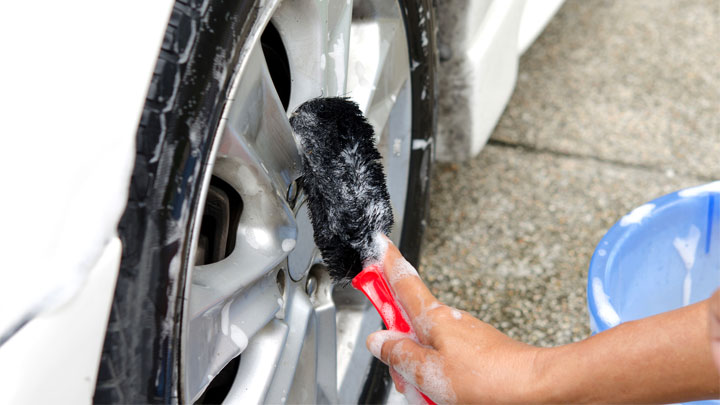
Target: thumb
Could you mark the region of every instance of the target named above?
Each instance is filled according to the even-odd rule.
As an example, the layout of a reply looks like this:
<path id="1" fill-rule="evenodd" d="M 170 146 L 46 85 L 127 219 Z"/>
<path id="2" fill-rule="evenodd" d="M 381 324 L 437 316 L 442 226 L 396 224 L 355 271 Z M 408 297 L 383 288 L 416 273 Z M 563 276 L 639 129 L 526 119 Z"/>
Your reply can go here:
<path id="1" fill-rule="evenodd" d="M 369 351 L 377 358 L 387 365 L 391 365 L 389 356 L 383 357 L 382 354 L 384 351 L 383 349 L 386 343 L 392 345 L 393 345 L 402 340 L 406 339 L 412 341 L 411 335 L 391 330 L 380 330 L 369 335 L 366 341 L 366 345 Z"/>
<path id="2" fill-rule="evenodd" d="M 370 352 L 384 363 L 388 365 L 406 380 L 437 402 L 438 398 L 442 403 L 455 402 L 454 394 L 450 381 L 446 376 L 443 358 L 436 350 L 422 345 L 411 339 L 408 335 L 393 331 L 382 330 L 371 334 L 368 338 L 366 343 Z"/>

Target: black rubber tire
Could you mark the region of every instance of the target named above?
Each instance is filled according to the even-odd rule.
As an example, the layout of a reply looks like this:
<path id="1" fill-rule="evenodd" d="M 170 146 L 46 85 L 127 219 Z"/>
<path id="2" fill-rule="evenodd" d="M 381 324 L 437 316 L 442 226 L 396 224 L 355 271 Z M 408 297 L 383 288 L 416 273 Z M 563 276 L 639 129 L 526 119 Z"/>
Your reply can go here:
<path id="1" fill-rule="evenodd" d="M 178 379 L 180 328 L 185 280 L 189 263 L 190 233 L 194 226 L 192 213 L 197 211 L 202 178 L 230 87 L 232 74 L 220 82 L 214 78 L 213 72 L 224 71 L 234 72 L 258 9 L 255 1 L 211 0 L 176 0 L 150 86 L 137 135 L 137 151 L 127 207 L 117 228 L 124 248 L 99 370 L 94 398 L 95 403 L 155 403 L 188 402 L 187 398 L 179 398 Z M 411 73 L 413 101 L 412 138 L 428 140 L 434 137 L 436 124 L 435 82 L 436 59 L 433 18 L 426 18 L 423 27 L 419 23 L 423 14 L 432 11 L 428 0 L 409 1 L 400 0 L 409 37 L 410 59 L 420 63 Z M 401 249 L 411 262 L 417 263 L 424 229 L 432 149 L 432 145 L 426 149 L 412 151 L 408 197 Z M 387 371 L 375 366 L 364 391 L 364 401 L 372 401 L 388 388 Z M 429 42 L 423 46 L 420 29 L 425 29 Z M 423 100 L 419 96 L 424 89 L 426 96 Z"/>
<path id="2" fill-rule="evenodd" d="M 431 167 L 434 159 L 434 148 L 437 129 L 437 76 L 438 58 L 436 42 L 435 9 L 433 0 L 399 0 L 406 29 L 411 66 L 411 72 L 412 118 L 411 128 L 413 141 L 420 140 L 425 142 L 428 147 L 411 150 L 408 190 L 400 250 L 409 262 L 417 266 L 420 259 L 422 242 L 429 206 L 429 187 Z"/>
<path id="3" fill-rule="evenodd" d="M 150 403 L 187 402 L 178 396 L 177 381 L 178 350 L 184 287 L 193 217 L 191 213 L 197 209 L 200 187 L 216 130 L 231 82 L 230 74 L 222 83 L 215 79 L 213 72 L 225 70 L 233 72 L 240 55 L 240 46 L 244 43 L 257 11 L 255 1 L 213 0 L 178 0 L 174 6 L 148 93 L 137 135 L 137 150 L 127 206 L 118 228 L 123 247 L 120 269 L 104 345 L 94 398 L 95 403 Z M 221 50 L 225 58 L 216 57 Z"/>

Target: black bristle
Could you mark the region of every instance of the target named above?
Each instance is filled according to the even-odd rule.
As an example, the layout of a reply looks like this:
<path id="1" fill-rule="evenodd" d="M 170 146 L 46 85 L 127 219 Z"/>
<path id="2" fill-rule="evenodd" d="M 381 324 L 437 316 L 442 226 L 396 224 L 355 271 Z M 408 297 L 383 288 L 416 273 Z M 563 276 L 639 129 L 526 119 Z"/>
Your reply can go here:
<path id="1" fill-rule="evenodd" d="M 350 280 L 362 270 L 364 261 L 381 259 L 373 256 L 374 239 L 378 232 L 389 234 L 393 223 L 392 211 L 379 153 L 374 142 L 374 132 L 357 105 L 346 98 L 317 98 L 306 102 L 297 108 L 290 119 L 291 125 L 302 146 L 303 164 L 303 188 L 307 196 L 315 240 L 334 280 L 341 282 Z"/>

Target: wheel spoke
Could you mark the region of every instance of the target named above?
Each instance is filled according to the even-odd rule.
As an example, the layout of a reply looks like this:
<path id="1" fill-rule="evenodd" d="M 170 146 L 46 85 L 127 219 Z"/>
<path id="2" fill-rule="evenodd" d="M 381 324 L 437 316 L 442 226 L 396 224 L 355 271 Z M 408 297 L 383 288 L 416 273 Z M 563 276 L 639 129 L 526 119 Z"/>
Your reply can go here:
<path id="1" fill-rule="evenodd" d="M 292 368 L 294 373 L 288 394 L 284 396 L 280 399 L 284 402 L 302 404 L 318 404 L 318 392 L 317 387 L 318 367 L 317 326 L 317 319 L 314 312 L 309 319 L 306 332 L 302 344 L 302 348 L 296 364 L 287 366 L 288 369 Z M 284 382 L 281 385 L 283 392 L 285 388 Z"/>
<path id="2" fill-rule="evenodd" d="M 285 41 L 294 45 L 287 47 L 288 59 L 293 76 L 292 88 L 288 110 L 292 111 L 303 102 L 309 99 L 322 96 L 342 96 L 346 93 L 348 53 L 353 1 L 330 1 L 301 0 L 283 2 L 271 19 Z"/>
<path id="3" fill-rule="evenodd" d="M 278 320 L 274 320 L 258 333 L 243 353 L 238 371 L 231 389 L 225 400 L 226 403 L 234 403 L 257 404 L 264 403 L 271 382 L 284 348 L 288 333 L 288 325 Z"/>
<path id="4" fill-rule="evenodd" d="M 240 98 L 230 110 L 213 172 L 237 190 L 242 200 L 242 211 L 238 225 L 236 242 L 232 254 L 218 262 L 196 267 L 193 272 L 193 289 L 191 303 L 191 320 L 224 303 L 271 273 L 283 262 L 297 239 L 297 225 L 285 197 L 289 186 L 297 176 L 300 163 L 298 151 L 285 113 L 272 85 L 261 51 L 256 47 L 253 51 L 244 72 L 246 78 L 236 90 L 235 96 Z"/>
<path id="5" fill-rule="evenodd" d="M 243 286 L 238 289 L 232 274 L 222 274 L 215 272 L 207 285 L 194 284 L 190 308 L 191 314 L 188 339 L 188 374 L 192 383 L 189 389 L 192 398 L 196 399 L 214 377 L 227 363 L 245 350 L 249 341 L 262 328 L 270 322 L 281 307 L 280 292 L 273 273 L 248 286 Z M 229 297 L 223 300 L 216 299 L 223 296 Z M 239 270 L 228 267 L 224 269 Z"/>
<path id="6" fill-rule="evenodd" d="M 328 95 L 333 96 L 340 96 L 345 95 L 346 91 L 348 65 L 349 45 L 353 4 L 351 0 L 345 2 L 339 1 L 329 1 L 325 3 L 327 16 L 325 29 L 327 33 L 326 52 L 326 65 L 325 74 L 326 78 Z"/>
<path id="7" fill-rule="evenodd" d="M 294 249 L 288 256 L 288 272 L 291 278 L 296 282 L 306 275 L 313 263 L 321 261 L 320 254 L 314 242 L 312 225 L 310 219 L 308 205 L 304 200 L 297 202 L 301 205 L 296 210 L 296 220 L 298 232 L 297 243 Z"/>
<path id="8" fill-rule="evenodd" d="M 320 274 L 319 289 L 315 296 L 315 313 L 317 321 L 315 345 L 318 366 L 317 375 L 318 396 L 316 402 L 333 404 L 338 403 L 337 387 L 337 344 L 336 321 L 336 310 L 332 295 L 331 281 L 328 272 Z"/>
<path id="9" fill-rule="evenodd" d="M 225 117 L 227 121 L 218 152 L 218 162 L 227 161 L 235 170 L 231 173 L 217 172 L 222 177 L 236 175 L 231 179 L 223 179 L 238 187 L 241 194 L 253 195 L 259 192 L 269 192 L 273 190 L 259 190 L 258 187 L 272 188 L 281 198 L 285 197 L 289 186 L 299 175 L 301 160 L 297 145 L 285 111 L 275 89 L 260 46 L 256 46 L 251 52 L 242 80 L 232 96 L 234 100 Z"/>
<path id="10" fill-rule="evenodd" d="M 367 336 L 381 327 L 382 322 L 376 310 L 365 302 L 358 306 L 343 308 L 338 311 L 337 320 L 338 339 L 337 343 L 338 369 L 338 403 L 345 403 L 356 402 L 362 392 L 365 379 L 368 374 L 372 356 L 365 347 L 364 341 Z M 358 292 L 354 290 L 351 294 Z"/>
<path id="11" fill-rule="evenodd" d="M 269 403 L 283 403 L 287 400 L 298 364 L 309 326 L 314 322 L 313 306 L 306 294 L 295 285 L 288 293 L 285 309 L 285 322 L 288 327 L 288 332 L 282 353 L 278 361 L 272 381 L 264 402 Z M 314 389 L 314 383 L 308 390 Z"/>
<path id="12" fill-rule="evenodd" d="M 397 244 L 400 240 L 400 235 L 404 221 L 405 205 L 408 183 L 408 178 L 411 149 L 411 124 L 409 118 L 411 113 L 410 82 L 406 80 L 398 92 L 396 99 L 386 123 L 378 144 L 378 149 L 383 156 L 383 165 L 388 175 L 386 179 L 391 201 L 395 223 L 390 238 Z"/>
<path id="13" fill-rule="evenodd" d="M 409 77 L 407 61 L 408 53 L 403 22 L 397 19 L 382 15 L 383 10 L 375 9 L 373 13 L 380 13 L 369 18 L 359 13 L 353 19 L 350 40 L 350 50 L 348 69 L 348 90 L 350 95 L 359 105 L 375 128 L 378 134 L 382 133 L 400 90 Z"/>

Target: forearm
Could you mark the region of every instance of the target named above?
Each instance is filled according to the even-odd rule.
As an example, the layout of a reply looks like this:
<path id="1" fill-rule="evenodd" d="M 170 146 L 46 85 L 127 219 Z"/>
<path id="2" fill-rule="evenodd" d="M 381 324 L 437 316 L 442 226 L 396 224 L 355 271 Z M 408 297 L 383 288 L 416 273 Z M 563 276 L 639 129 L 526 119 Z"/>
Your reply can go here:
<path id="1" fill-rule="evenodd" d="M 625 323 L 583 341 L 555 348 L 543 350 L 537 361 L 538 385 L 536 399 L 543 402 L 581 402 L 626 403 L 671 402 L 718 397 L 718 373 L 712 359 L 708 326 L 708 300 L 677 310 L 636 321 Z"/>

